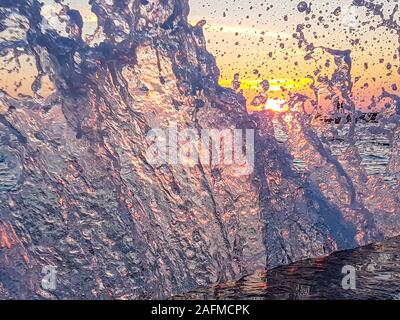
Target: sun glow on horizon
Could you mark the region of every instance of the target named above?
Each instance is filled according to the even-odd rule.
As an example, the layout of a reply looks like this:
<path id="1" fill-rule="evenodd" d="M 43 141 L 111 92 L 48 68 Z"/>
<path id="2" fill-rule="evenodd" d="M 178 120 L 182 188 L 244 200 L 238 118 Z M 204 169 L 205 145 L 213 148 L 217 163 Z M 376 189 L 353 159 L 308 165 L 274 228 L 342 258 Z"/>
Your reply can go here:
<path id="1" fill-rule="evenodd" d="M 240 79 L 240 89 L 242 90 L 243 94 L 247 101 L 247 107 L 248 111 L 253 112 L 267 110 L 275 112 L 286 112 L 289 110 L 286 103 L 289 96 L 289 92 L 301 92 L 310 87 L 311 80 L 307 78 L 297 79 L 268 79 L 270 87 L 267 93 L 268 99 L 265 105 L 256 106 L 250 105 L 252 100 L 261 90 L 260 83 L 261 85 L 261 80 L 251 79 Z M 232 84 L 232 81 L 220 79 L 219 84 L 223 87 L 229 88 Z"/>
<path id="2" fill-rule="evenodd" d="M 287 112 L 288 110 L 288 106 L 286 105 L 286 101 L 282 99 L 269 99 L 263 108 L 263 110 L 270 110 L 274 112 Z"/>
<path id="3" fill-rule="evenodd" d="M 264 111 L 271 111 L 275 113 L 280 113 L 287 112 L 289 109 L 286 103 L 286 100 L 282 99 L 269 99 L 266 103 L 265 105 L 259 106 L 248 106 L 248 108 L 250 112 Z"/>
<path id="4" fill-rule="evenodd" d="M 281 89 L 290 90 L 303 89 L 309 86 L 312 82 L 312 80 L 308 78 L 301 78 L 299 79 L 268 79 L 270 86 L 269 92 L 278 92 L 283 90 Z M 241 89 L 248 90 L 256 90 L 260 88 L 260 84 L 262 80 L 258 79 L 240 79 Z M 232 80 L 222 79 L 219 82 L 220 85 L 224 87 L 230 87 Z"/>

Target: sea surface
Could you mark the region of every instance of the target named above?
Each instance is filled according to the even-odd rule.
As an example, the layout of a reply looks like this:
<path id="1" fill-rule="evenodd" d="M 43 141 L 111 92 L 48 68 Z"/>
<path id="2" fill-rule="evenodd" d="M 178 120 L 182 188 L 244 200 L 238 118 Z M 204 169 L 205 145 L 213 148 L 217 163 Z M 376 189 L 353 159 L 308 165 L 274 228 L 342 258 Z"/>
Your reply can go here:
<path id="1" fill-rule="evenodd" d="M 336 300 L 342 299 L 363 300 L 377 299 L 382 300 L 400 300 L 400 236 L 389 240 L 353 250 L 336 253 L 328 257 L 307 260 L 267 271 L 260 271 L 236 281 L 216 285 L 209 288 L 202 288 L 174 298 L 172 299 L 222 299 L 249 300 L 253 299 L 260 300 L 317 300 L 321 299 Z"/>

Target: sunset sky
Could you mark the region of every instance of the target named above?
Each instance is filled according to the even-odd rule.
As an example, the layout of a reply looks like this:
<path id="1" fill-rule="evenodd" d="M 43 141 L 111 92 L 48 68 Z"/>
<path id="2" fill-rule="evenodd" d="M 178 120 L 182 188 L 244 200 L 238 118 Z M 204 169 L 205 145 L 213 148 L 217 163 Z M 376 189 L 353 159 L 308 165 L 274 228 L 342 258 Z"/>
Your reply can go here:
<path id="1" fill-rule="evenodd" d="M 297 47 L 296 41 L 292 37 L 297 25 L 303 22 L 306 26 L 306 38 L 317 46 L 331 47 L 337 49 L 351 49 L 354 64 L 352 73 L 355 84 L 355 99 L 360 108 L 370 103 L 371 96 L 378 96 L 383 86 L 390 91 L 394 84 L 399 84 L 399 76 L 396 71 L 399 65 L 399 57 L 396 56 L 398 44 L 396 33 L 383 27 L 377 28 L 380 19 L 366 14 L 366 9 L 351 6 L 352 0 L 341 0 L 339 12 L 337 2 L 318 0 L 312 1 L 312 14 L 300 13 L 297 8 L 300 1 L 286 0 L 275 1 L 257 0 L 190 0 L 191 11 L 189 21 L 193 25 L 204 18 L 207 22 L 205 29 L 208 50 L 216 56 L 221 73 L 220 85 L 229 86 L 235 73 L 240 73 L 242 85 L 246 96 L 250 97 L 255 93 L 261 80 L 266 79 L 270 81 L 271 87 L 269 97 L 280 101 L 288 96 L 288 92 L 309 93 L 310 80 L 306 77 L 318 68 L 323 69 L 328 57 L 323 56 L 317 62 L 304 60 L 305 51 Z M 89 33 L 93 31 L 96 25 L 95 16 L 91 13 L 87 2 L 80 0 L 63 1 L 72 8 L 80 10 L 85 21 L 85 32 Z M 54 8 L 52 0 L 44 0 L 45 5 L 42 12 L 49 22 L 57 18 L 51 13 Z M 385 13 L 389 15 L 398 0 L 385 1 Z M 326 69 L 327 74 L 332 71 L 332 67 Z"/>
<path id="2" fill-rule="evenodd" d="M 390 89 L 393 83 L 400 83 L 397 71 L 400 59 L 396 56 L 398 44 L 396 35 L 385 28 L 376 28 L 379 21 L 376 17 L 367 16 L 366 9 L 351 6 L 352 0 L 343 0 L 337 2 L 318 0 L 312 1 L 312 11 L 306 21 L 306 14 L 298 11 L 297 7 L 300 1 L 285 0 L 275 1 L 253 0 L 210 0 L 204 1 L 190 0 L 191 12 L 190 21 L 194 23 L 202 18 L 208 22 L 205 28 L 209 50 L 217 56 L 217 61 L 222 73 L 221 84 L 228 85 L 236 72 L 240 72 L 242 81 L 246 88 L 257 86 L 260 79 L 267 79 L 272 83 L 270 97 L 281 98 L 287 95 L 279 88 L 282 86 L 289 91 L 306 92 L 310 82 L 307 78 L 320 64 L 324 65 L 325 60 L 321 59 L 318 63 L 304 61 L 304 51 L 298 48 L 292 36 L 298 24 L 303 23 L 307 25 L 306 37 L 315 44 L 342 50 L 351 49 L 354 64 L 353 69 L 353 79 L 357 80 L 355 87 L 356 100 L 361 107 L 368 104 L 373 95 L 379 95 L 381 87 Z M 389 16 L 398 0 L 385 1 L 385 13 Z M 391 64 L 393 69 L 387 70 Z M 364 68 L 368 63 L 368 69 Z M 336 9 L 340 6 L 341 10 Z"/>

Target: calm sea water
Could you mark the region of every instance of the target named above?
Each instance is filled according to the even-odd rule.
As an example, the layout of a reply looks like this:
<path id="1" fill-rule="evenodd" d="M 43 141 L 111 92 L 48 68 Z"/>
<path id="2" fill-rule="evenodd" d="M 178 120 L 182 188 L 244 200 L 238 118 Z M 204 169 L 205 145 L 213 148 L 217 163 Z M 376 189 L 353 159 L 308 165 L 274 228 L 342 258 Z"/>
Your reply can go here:
<path id="1" fill-rule="evenodd" d="M 400 300 L 400 237 L 387 241 L 349 251 L 340 252 L 326 258 L 314 259 L 303 261 L 268 271 L 261 271 L 243 278 L 238 281 L 215 285 L 209 288 L 200 289 L 174 298 L 175 299 L 236 299 L 241 300 L 248 299 L 281 300 L 289 299 L 293 300 L 340 299 L 347 299 L 366 300 L 370 299 L 391 300 Z M 346 277 L 349 267 L 354 273 L 354 287 L 348 287 L 352 282 Z"/>

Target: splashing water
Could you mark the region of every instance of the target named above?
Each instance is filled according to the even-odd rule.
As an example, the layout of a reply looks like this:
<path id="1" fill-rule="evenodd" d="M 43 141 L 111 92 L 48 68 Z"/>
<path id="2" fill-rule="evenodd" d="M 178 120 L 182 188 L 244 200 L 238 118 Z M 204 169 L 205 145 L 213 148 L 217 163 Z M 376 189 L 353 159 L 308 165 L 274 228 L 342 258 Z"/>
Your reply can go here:
<path id="1" fill-rule="evenodd" d="M 398 288 L 399 278 L 399 257 L 398 253 L 399 237 L 352 251 L 340 252 L 326 258 L 311 259 L 271 270 L 260 271 L 252 275 L 247 276 L 235 282 L 222 283 L 209 288 L 201 288 L 195 291 L 178 296 L 172 299 L 200 299 L 205 300 L 209 299 L 228 300 L 252 299 L 279 300 L 287 299 L 294 300 L 320 300 L 324 299 L 331 300 L 399 300 L 400 296 Z M 355 289 L 351 290 L 344 290 L 342 285 L 343 273 L 343 266 L 352 266 L 356 269 L 357 279 Z"/>
<path id="2" fill-rule="evenodd" d="M 312 43 L 308 32 L 310 19 L 315 19 L 314 6 L 306 2 L 296 3 L 297 13 L 307 17 L 292 32 L 299 54 L 317 66 L 303 81 L 309 85 L 308 92 L 285 91 L 286 96 L 272 102 L 272 88 L 278 84 L 254 70 L 259 79 L 255 97 L 247 101 L 248 110 L 262 109 L 251 114 L 246 111 L 244 82 L 236 71 L 230 89 L 219 87 L 220 74 L 215 58 L 206 50 L 205 21 L 201 20 L 193 26 L 187 22 L 189 11 L 188 1 L 134 0 L 114 1 L 92 0 L 83 10 L 59 1 L 0 0 L 0 72 L 2 77 L 0 99 L 0 269 L 0 297 L 91 298 L 145 298 L 164 297 L 240 277 L 255 271 L 362 245 L 400 234 L 399 167 L 400 98 L 396 93 L 398 82 L 385 87 L 363 113 L 357 106 L 352 51 Z M 153 166 L 145 154 L 147 132 L 153 127 L 167 128 L 173 123 L 183 129 L 188 128 L 200 131 L 204 128 L 253 128 L 257 130 L 255 173 L 247 177 L 238 176 L 225 166 L 180 168 L 168 165 Z M 398 36 L 399 46 L 396 59 L 400 58 L 400 33 L 397 4 L 387 19 L 384 7 L 365 1 L 354 1 L 353 6 L 380 20 L 378 28 L 386 28 Z M 57 266 L 59 280 L 56 292 L 47 292 L 40 287 L 40 275 L 43 265 Z M 387 73 L 400 73 L 399 65 L 387 64 Z M 332 16 L 339 16 L 345 11 L 337 8 Z M 370 159 L 379 156 L 383 163 Z"/>
<path id="3" fill-rule="evenodd" d="M 399 108 L 399 96 L 388 91 L 396 91 L 398 84 L 392 84 L 389 89 L 382 88 L 380 96 L 374 97 L 367 109 L 377 111 L 368 113 L 363 112 L 357 107 L 356 96 L 353 91 L 354 83 L 352 76 L 353 63 L 351 50 L 340 50 L 322 46 L 316 46 L 308 40 L 305 34 L 305 24 L 298 24 L 293 37 L 297 42 L 298 48 L 304 52 L 304 60 L 325 61 L 332 60 L 334 66 L 331 70 L 329 63 L 322 64 L 310 74 L 312 96 L 289 92 L 289 99 L 280 103 L 280 108 L 274 109 L 268 101 L 267 93 L 269 86 L 252 100 L 251 105 L 263 109 L 276 111 L 283 110 L 284 114 L 274 113 L 266 116 L 272 115 L 274 119 L 271 123 L 276 138 L 286 146 L 292 157 L 292 168 L 303 174 L 306 180 L 319 186 L 324 196 L 337 206 L 344 214 L 352 219 L 362 219 L 368 230 L 375 230 L 376 216 L 387 215 L 387 219 L 394 219 L 400 209 L 398 196 L 399 184 L 398 169 L 392 164 L 398 162 Z M 377 27 L 384 27 L 400 35 L 400 23 L 396 21 L 399 5 L 395 5 L 389 17 L 385 18 L 383 6 L 366 1 L 353 1 L 352 10 L 358 7 L 366 8 L 369 14 L 377 17 L 381 20 Z M 300 2 L 297 7 L 298 12 L 312 15 L 311 3 Z M 238 92 L 239 75 L 236 73 L 232 88 Z M 370 234 L 356 236 L 365 237 L 364 241 L 368 242 L 379 235 Z M 329 111 L 323 109 L 321 101 L 328 104 Z M 340 6 L 333 13 L 337 16 L 341 14 Z M 400 53 L 394 57 L 400 62 Z M 261 87 L 269 81 L 262 80 Z M 386 199 L 384 204 L 378 199 Z M 400 73 L 400 68 L 394 72 Z M 287 106 L 288 110 L 282 107 Z"/>

